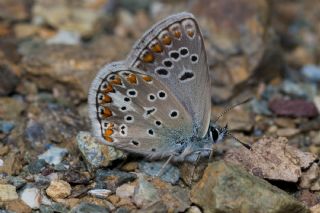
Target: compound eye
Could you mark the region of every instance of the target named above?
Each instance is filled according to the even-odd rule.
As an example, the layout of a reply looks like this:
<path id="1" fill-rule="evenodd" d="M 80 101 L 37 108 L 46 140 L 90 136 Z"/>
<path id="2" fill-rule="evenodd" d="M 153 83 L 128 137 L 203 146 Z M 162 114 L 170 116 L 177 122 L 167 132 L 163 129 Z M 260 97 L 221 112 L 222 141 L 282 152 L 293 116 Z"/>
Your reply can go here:
<path id="1" fill-rule="evenodd" d="M 211 130 L 212 136 L 213 141 L 216 142 L 218 140 L 219 136 L 219 132 L 216 128 L 212 128 Z"/>

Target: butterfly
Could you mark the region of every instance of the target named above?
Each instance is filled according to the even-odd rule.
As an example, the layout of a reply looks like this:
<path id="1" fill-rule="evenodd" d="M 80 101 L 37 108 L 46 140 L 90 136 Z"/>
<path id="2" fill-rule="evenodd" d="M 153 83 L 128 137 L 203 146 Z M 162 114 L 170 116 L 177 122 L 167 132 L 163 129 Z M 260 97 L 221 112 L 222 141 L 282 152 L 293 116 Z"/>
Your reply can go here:
<path id="1" fill-rule="evenodd" d="M 105 65 L 98 73 L 91 85 L 88 98 L 89 112 L 94 136 L 106 144 L 131 153 L 142 155 L 150 159 L 159 159 L 168 158 L 173 161 L 186 161 L 195 162 L 199 157 L 211 155 L 213 144 L 223 140 L 227 132 L 227 127 L 223 128 L 214 123 L 210 122 L 211 109 L 210 80 L 203 38 L 196 20 L 191 13 L 184 12 L 170 16 L 151 27 L 134 46 L 126 60 Z"/>

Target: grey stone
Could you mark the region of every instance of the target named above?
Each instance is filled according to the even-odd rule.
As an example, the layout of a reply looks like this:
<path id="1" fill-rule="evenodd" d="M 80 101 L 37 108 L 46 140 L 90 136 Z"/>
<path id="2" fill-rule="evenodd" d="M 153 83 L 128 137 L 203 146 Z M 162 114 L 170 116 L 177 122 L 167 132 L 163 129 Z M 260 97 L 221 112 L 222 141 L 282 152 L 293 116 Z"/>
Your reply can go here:
<path id="1" fill-rule="evenodd" d="M 227 213 L 236 212 L 253 212 L 276 213 L 284 212 L 301 213 L 306 213 L 310 211 L 301 203 L 283 191 L 264 180 L 254 176 L 237 166 L 232 166 L 221 161 L 209 164 L 202 178 L 192 189 L 190 198 L 193 203 L 203 208 L 205 213 L 214 212 L 223 212 Z"/>
<path id="2" fill-rule="evenodd" d="M 96 168 L 106 167 L 110 165 L 112 161 L 125 158 L 126 156 L 122 151 L 110 146 L 101 143 L 88 132 L 86 132 L 82 131 L 78 133 L 77 138 L 77 142 L 79 149 L 84 157 L 86 161 L 91 167 Z"/>
<path id="3" fill-rule="evenodd" d="M 68 152 L 68 150 L 64 148 L 60 148 L 55 146 L 51 146 L 46 152 L 38 156 L 39 159 L 41 159 L 45 160 L 48 164 L 53 165 L 58 165 L 62 160 Z"/>
<path id="4" fill-rule="evenodd" d="M 93 204 L 89 203 L 82 203 L 76 206 L 71 209 L 70 213 L 101 213 L 108 213 L 110 212 L 107 208 Z"/>
<path id="5" fill-rule="evenodd" d="M 176 185 L 179 180 L 180 176 L 180 172 L 178 168 L 170 164 L 168 164 L 164 169 L 160 177 L 159 178 L 165 181 Z M 162 167 L 164 162 L 149 162 L 143 161 L 139 163 L 139 169 L 146 174 L 151 176 L 155 176 L 158 174 Z"/>

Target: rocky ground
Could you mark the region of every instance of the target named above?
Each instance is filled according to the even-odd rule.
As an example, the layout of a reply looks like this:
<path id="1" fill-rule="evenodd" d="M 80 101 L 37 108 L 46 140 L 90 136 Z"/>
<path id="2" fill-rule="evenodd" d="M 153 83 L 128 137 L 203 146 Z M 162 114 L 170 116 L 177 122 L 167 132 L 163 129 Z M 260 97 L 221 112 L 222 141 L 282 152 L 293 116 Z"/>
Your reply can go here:
<path id="1" fill-rule="evenodd" d="M 314 212 L 320 212 L 320 173 L 318 156 L 320 152 L 320 93 L 318 88 L 320 80 L 320 21 L 318 0 L 259 0 L 255 1 L 241 0 L 155 1 L 142 0 L 134 1 L 118 0 L 1 0 L 0 5 L 0 212 L 143 212 Z M 179 11 L 189 11 L 195 14 L 200 24 L 205 40 L 212 83 L 212 119 L 228 105 L 252 97 L 252 101 L 235 108 L 219 120 L 220 124 L 228 124 L 234 136 L 252 145 L 250 151 L 231 138 L 217 145 L 213 160 L 204 159 L 196 166 L 186 163 L 168 166 L 160 178 L 152 178 L 162 166 L 162 162 L 149 162 L 139 157 L 134 157 L 113 148 L 102 145 L 91 136 L 86 101 L 89 85 L 100 67 L 106 63 L 125 58 L 134 42 L 157 20 Z"/>

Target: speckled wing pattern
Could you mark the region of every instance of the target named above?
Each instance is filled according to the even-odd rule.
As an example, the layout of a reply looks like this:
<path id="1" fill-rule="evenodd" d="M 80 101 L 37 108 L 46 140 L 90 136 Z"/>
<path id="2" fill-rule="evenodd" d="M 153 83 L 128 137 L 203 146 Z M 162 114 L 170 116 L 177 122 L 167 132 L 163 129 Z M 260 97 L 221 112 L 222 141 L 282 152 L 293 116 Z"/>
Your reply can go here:
<path id="1" fill-rule="evenodd" d="M 133 68 L 128 68 L 124 65 L 120 63 L 114 63 L 108 65 L 100 71 L 95 80 L 90 91 L 89 100 L 90 117 L 93 124 L 93 131 L 95 136 L 103 141 L 107 144 L 132 152 L 149 156 L 149 158 L 166 156 L 172 152 L 172 144 L 175 140 L 179 140 L 181 135 L 187 137 L 191 137 L 192 129 L 192 120 L 190 115 L 176 98 L 164 84 L 150 76 Z"/>
<path id="2" fill-rule="evenodd" d="M 180 142 L 194 136 L 203 137 L 207 132 L 210 119 L 210 85 L 204 48 L 201 34 L 198 26 L 191 13 L 182 13 L 168 17 L 151 28 L 136 44 L 126 60 L 107 65 L 100 70 L 92 84 L 89 93 L 89 112 L 92 123 L 94 135 L 105 143 L 131 152 L 145 155 L 151 158 L 160 158 L 171 155 L 179 149 Z"/>
<path id="3" fill-rule="evenodd" d="M 204 137 L 208 130 L 210 120 L 211 110 L 210 79 L 207 64 L 207 59 L 202 36 L 198 25 L 192 14 L 184 12 L 179 14 L 173 15 L 158 23 L 147 31 L 139 41 L 135 44 L 133 49 L 127 59 L 128 66 L 138 68 L 153 76 L 166 84 L 177 97 L 193 118 L 193 124 L 195 128 L 195 134 L 200 137 Z"/>

